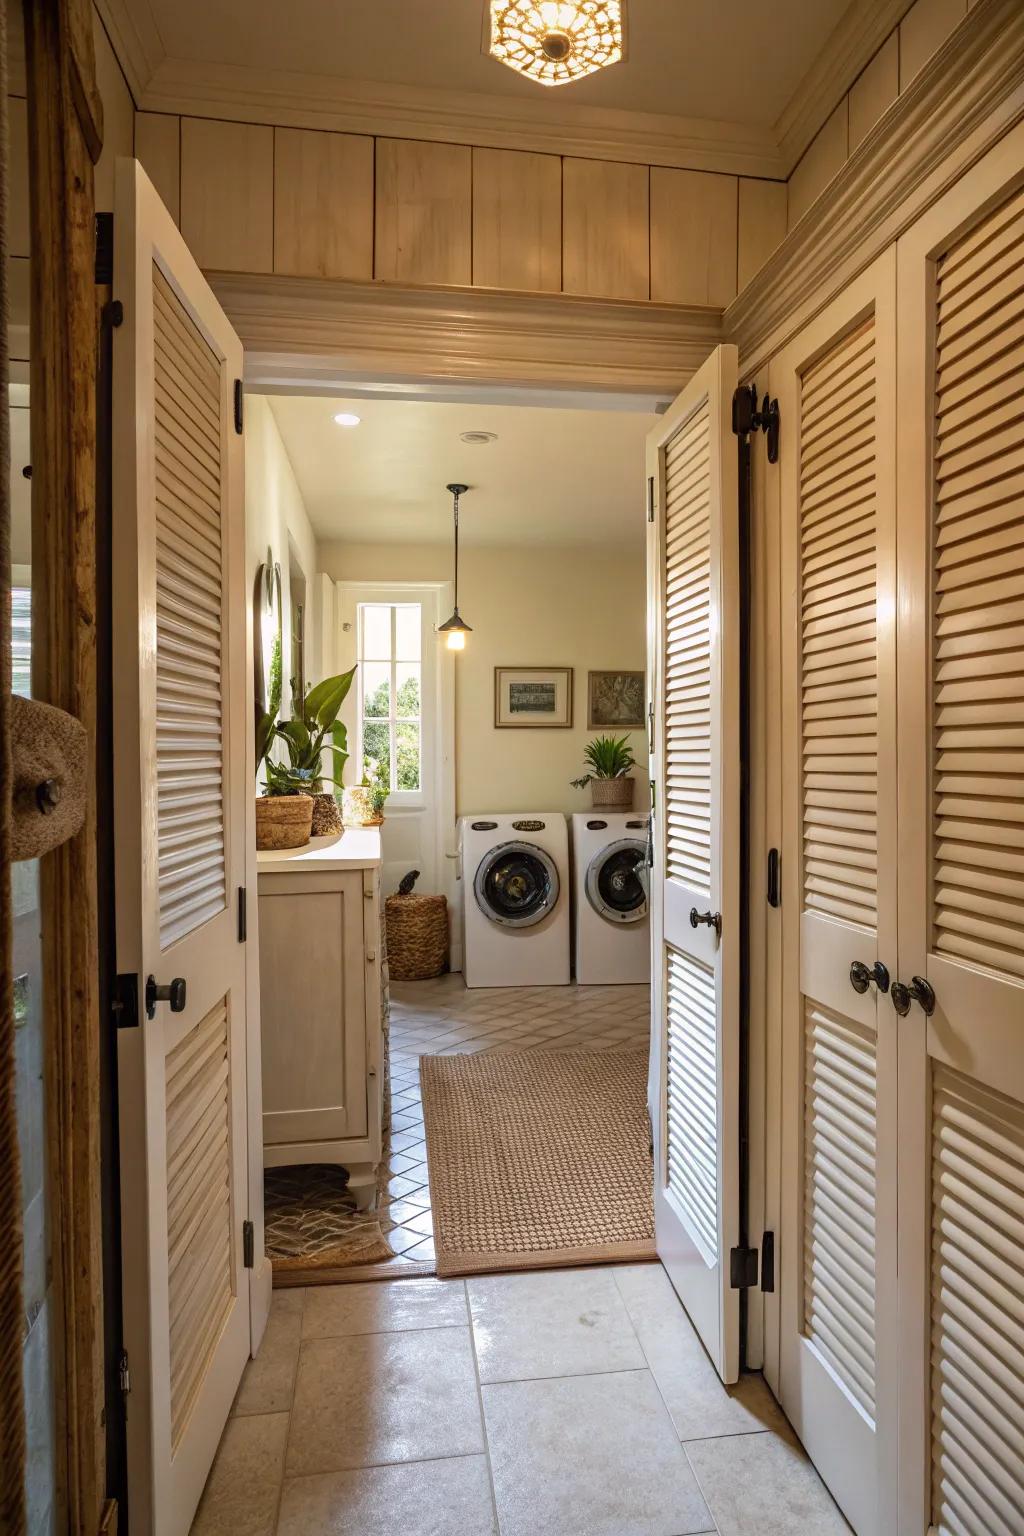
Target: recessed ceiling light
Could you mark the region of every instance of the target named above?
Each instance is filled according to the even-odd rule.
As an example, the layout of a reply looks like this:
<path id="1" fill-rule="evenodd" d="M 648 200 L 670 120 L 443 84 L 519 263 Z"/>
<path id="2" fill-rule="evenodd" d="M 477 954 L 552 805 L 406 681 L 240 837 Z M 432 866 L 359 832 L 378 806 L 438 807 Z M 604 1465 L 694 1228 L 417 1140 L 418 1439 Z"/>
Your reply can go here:
<path id="1" fill-rule="evenodd" d="M 342 427 L 349 428 L 357 427 L 362 419 L 356 414 L 345 412 L 339 412 L 334 417 L 334 423 Z"/>
<path id="2" fill-rule="evenodd" d="M 480 430 L 471 430 L 460 433 L 460 441 L 470 445 L 483 445 L 496 441 L 498 436 L 495 432 Z"/>

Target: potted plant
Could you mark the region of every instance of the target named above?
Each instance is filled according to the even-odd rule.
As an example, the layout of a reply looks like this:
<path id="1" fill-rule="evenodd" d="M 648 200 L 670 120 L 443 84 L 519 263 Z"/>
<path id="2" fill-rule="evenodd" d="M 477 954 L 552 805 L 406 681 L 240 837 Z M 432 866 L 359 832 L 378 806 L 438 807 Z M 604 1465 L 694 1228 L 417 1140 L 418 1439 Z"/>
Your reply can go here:
<path id="1" fill-rule="evenodd" d="M 628 737 L 599 736 L 587 744 L 584 755 L 588 770 L 581 778 L 572 781 L 573 787 L 582 788 L 590 786 L 593 808 L 628 810 L 632 808 L 635 782 L 629 775 L 629 770 L 636 764 Z"/>
<path id="2" fill-rule="evenodd" d="M 345 788 L 343 796 L 343 814 L 345 825 L 355 827 L 380 825 L 383 821 L 383 808 L 390 792 L 388 776 L 384 766 L 375 759 L 367 759 L 361 784 Z"/>
<path id="3" fill-rule="evenodd" d="M 256 743 L 257 775 L 262 764 L 265 770 L 264 793 L 256 801 L 257 849 L 297 848 L 309 841 L 313 828 L 314 809 L 318 799 L 334 799 L 324 795 L 323 780 L 339 785 L 341 780 L 323 771 L 322 753 L 333 753 L 333 765 L 342 771 L 347 755 L 346 731 L 336 718 L 354 677 L 355 667 L 348 672 L 324 680 L 306 693 L 299 716 L 286 722 L 278 722 L 275 709 L 264 712 L 257 721 Z M 289 762 L 277 763 L 268 755 L 276 739 L 284 741 Z M 324 830 L 340 830 L 336 824 Z"/>
<path id="4" fill-rule="evenodd" d="M 291 768 L 310 774 L 310 792 L 313 796 L 312 836 L 340 833 L 342 825 L 334 793 L 325 789 L 325 781 L 341 789 L 345 762 L 348 758 L 346 727 L 336 719 L 350 688 L 356 671 L 354 667 L 347 672 L 327 678 L 307 691 L 295 717 L 276 726 L 276 733 L 285 743 Z M 323 755 L 330 753 L 333 773 L 323 772 Z"/>

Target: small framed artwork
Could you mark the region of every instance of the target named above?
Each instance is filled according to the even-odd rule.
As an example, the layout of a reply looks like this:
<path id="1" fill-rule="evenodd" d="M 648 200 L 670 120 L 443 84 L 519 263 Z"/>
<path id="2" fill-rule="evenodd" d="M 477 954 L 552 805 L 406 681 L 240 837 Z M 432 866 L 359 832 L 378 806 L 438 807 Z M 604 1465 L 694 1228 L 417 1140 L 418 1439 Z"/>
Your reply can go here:
<path id="1" fill-rule="evenodd" d="M 588 676 L 588 729 L 615 728 L 625 730 L 644 729 L 646 725 L 645 714 L 645 673 L 641 671 L 589 671 Z"/>
<path id="2" fill-rule="evenodd" d="M 572 669 L 564 667 L 545 668 L 537 667 L 495 667 L 495 728 L 565 728 L 572 726 Z"/>

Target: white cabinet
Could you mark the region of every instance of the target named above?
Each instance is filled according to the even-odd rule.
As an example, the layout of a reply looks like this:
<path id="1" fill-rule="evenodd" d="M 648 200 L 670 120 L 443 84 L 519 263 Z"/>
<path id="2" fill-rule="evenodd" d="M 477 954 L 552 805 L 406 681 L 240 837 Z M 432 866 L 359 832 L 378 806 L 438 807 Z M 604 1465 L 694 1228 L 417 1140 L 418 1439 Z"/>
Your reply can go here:
<path id="1" fill-rule="evenodd" d="M 261 993 L 264 1164 L 268 1167 L 333 1162 L 349 1169 L 352 1187 L 370 1192 L 381 1153 L 382 1068 L 381 972 L 379 891 L 380 843 L 377 831 L 348 831 L 340 838 L 316 838 L 304 849 L 258 855 L 260 986 Z"/>

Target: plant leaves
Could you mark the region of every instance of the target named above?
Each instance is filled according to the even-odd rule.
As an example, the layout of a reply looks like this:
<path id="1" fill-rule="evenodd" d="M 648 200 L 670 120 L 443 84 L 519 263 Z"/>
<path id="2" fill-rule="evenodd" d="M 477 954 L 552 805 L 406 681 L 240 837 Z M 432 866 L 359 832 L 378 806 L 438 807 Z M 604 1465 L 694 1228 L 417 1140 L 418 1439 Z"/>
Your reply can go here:
<path id="1" fill-rule="evenodd" d="M 348 672 L 324 679 L 308 692 L 303 703 L 303 716 L 306 721 L 326 729 L 334 725 L 339 711 L 351 687 L 357 668 L 353 667 Z"/>

